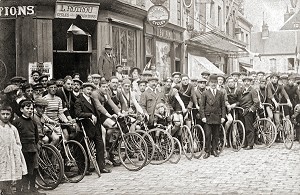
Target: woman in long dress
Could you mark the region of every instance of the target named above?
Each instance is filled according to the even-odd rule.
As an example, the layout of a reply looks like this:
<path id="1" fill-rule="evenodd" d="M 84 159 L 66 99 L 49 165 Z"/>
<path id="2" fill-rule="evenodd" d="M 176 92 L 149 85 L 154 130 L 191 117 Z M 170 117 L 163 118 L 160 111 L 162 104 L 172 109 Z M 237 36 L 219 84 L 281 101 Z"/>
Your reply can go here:
<path id="1" fill-rule="evenodd" d="M 18 132 L 17 130 L 9 121 L 12 112 L 11 107 L 7 106 L 0 106 L 0 189 L 2 189 L 2 194 L 12 194 L 11 187 L 11 182 L 22 179 L 22 175 L 27 174 L 27 169 L 24 157 L 21 151 L 21 144 Z"/>

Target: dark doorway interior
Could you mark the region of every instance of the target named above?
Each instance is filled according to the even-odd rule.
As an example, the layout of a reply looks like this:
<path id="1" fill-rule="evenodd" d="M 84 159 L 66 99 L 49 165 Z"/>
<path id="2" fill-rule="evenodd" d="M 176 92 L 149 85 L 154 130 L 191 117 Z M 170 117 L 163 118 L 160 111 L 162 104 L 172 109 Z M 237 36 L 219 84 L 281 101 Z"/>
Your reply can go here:
<path id="1" fill-rule="evenodd" d="M 86 81 L 86 79 L 90 70 L 91 54 L 79 53 L 58 53 L 54 52 L 53 60 L 54 64 L 54 78 L 57 79 L 63 78 L 67 75 L 71 75 L 71 76 L 75 73 L 80 73 L 80 76 L 82 81 Z"/>

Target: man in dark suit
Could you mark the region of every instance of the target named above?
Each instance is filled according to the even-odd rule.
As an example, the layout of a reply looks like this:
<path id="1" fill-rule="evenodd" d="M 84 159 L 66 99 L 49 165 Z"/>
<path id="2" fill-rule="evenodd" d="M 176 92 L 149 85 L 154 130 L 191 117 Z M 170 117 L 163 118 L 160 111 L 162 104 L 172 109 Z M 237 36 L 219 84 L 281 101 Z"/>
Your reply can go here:
<path id="1" fill-rule="evenodd" d="M 84 118 L 84 120 L 82 120 L 82 125 L 83 125 L 87 135 L 89 139 L 94 141 L 96 150 L 96 157 L 99 168 L 101 173 L 108 173 L 112 172 L 110 170 L 105 168 L 104 151 L 104 146 L 102 138 L 101 126 L 100 119 L 100 114 L 98 110 L 96 109 L 95 102 L 93 98 L 91 98 L 92 91 L 96 89 L 96 87 L 91 83 L 84 83 L 83 86 L 83 93 L 79 95 L 79 96 L 75 103 L 75 112 L 76 116 L 80 118 Z"/>
<path id="2" fill-rule="evenodd" d="M 240 101 L 239 100 L 240 105 L 244 110 L 243 114 L 242 121 L 245 127 L 245 132 L 246 136 L 245 141 L 243 148 L 247 150 L 253 149 L 254 143 L 254 128 L 253 124 L 255 119 L 255 113 L 259 106 L 260 102 L 259 103 L 258 93 L 256 89 L 254 89 L 251 85 L 251 81 L 254 80 L 250 77 L 244 77 L 243 80 L 244 86 L 241 90 L 241 94 Z"/>
<path id="3" fill-rule="evenodd" d="M 98 73 L 104 77 L 107 81 L 109 80 L 111 76 L 115 75 L 116 69 L 116 65 L 117 61 L 115 56 L 112 53 L 112 48 L 108 43 L 105 47 L 105 52 L 104 54 L 100 56 L 98 63 L 98 67 L 99 67 Z"/>
<path id="4" fill-rule="evenodd" d="M 217 147 L 219 136 L 220 126 L 225 120 L 225 100 L 224 93 L 216 89 L 217 85 L 217 75 L 211 75 L 209 79 L 209 89 L 203 92 L 200 108 L 200 115 L 203 123 L 204 122 L 205 123 L 204 127 L 205 131 L 205 141 L 206 139 L 205 148 L 205 152 L 206 152 L 203 158 L 205 159 L 209 157 L 212 150 L 212 152 L 213 156 L 218 157 L 219 155 L 217 151 Z"/>

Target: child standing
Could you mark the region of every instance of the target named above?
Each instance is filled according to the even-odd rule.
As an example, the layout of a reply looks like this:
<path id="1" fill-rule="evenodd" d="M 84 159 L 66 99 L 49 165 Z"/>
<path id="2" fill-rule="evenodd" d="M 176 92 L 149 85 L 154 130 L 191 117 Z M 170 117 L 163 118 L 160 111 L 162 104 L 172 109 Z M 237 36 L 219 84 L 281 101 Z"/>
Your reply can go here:
<path id="1" fill-rule="evenodd" d="M 38 130 L 36 123 L 32 120 L 33 108 L 33 102 L 26 100 L 22 100 L 20 103 L 20 110 L 22 114 L 20 118 L 17 119 L 12 123 L 17 127 L 22 145 L 22 151 L 26 162 L 28 173 L 27 175 L 23 176 L 21 182 L 17 182 L 17 193 L 26 193 L 43 194 L 38 192 L 35 186 L 35 182 L 37 173 L 38 164 L 37 159 L 38 161 L 37 154 L 37 144 L 39 140 Z"/>
<path id="2" fill-rule="evenodd" d="M 2 189 L 2 194 L 12 194 L 11 187 L 11 182 L 14 180 L 20 180 L 22 177 L 22 173 L 26 175 L 27 171 L 26 164 L 22 165 L 22 158 L 24 163 L 24 158 L 21 151 L 21 144 L 18 132 L 16 128 L 12 125 L 11 125 L 9 121 L 11 117 L 12 112 L 12 108 L 10 106 L 6 106 L 2 105 L 4 106 L 0 106 L 0 160 L 1 158 L 0 167 L 0 189 Z"/>

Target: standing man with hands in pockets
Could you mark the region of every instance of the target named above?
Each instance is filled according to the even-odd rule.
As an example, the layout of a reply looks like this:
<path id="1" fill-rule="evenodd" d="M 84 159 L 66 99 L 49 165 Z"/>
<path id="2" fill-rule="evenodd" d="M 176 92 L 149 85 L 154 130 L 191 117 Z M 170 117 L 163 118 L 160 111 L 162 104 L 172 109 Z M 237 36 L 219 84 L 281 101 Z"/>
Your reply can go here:
<path id="1" fill-rule="evenodd" d="M 217 75 L 211 75 L 209 78 L 209 89 L 203 92 L 203 95 L 201 100 L 200 111 L 201 118 L 204 123 L 205 137 L 206 142 L 205 145 L 205 155 L 202 157 L 205 159 L 209 157 L 211 152 L 216 157 L 220 156 L 219 155 L 217 151 L 217 146 L 219 137 L 220 125 L 225 122 L 225 113 L 226 115 L 225 106 L 225 99 L 224 95 L 221 91 L 217 90 Z"/>
<path id="2" fill-rule="evenodd" d="M 104 47 L 105 51 L 104 54 L 100 56 L 98 63 L 98 69 L 99 67 L 98 73 L 106 79 L 106 81 L 109 81 L 110 77 L 115 75 L 116 70 L 116 66 L 117 62 L 116 58 L 113 54 L 112 51 L 112 47 L 108 44 L 106 44 L 105 49 Z"/>

